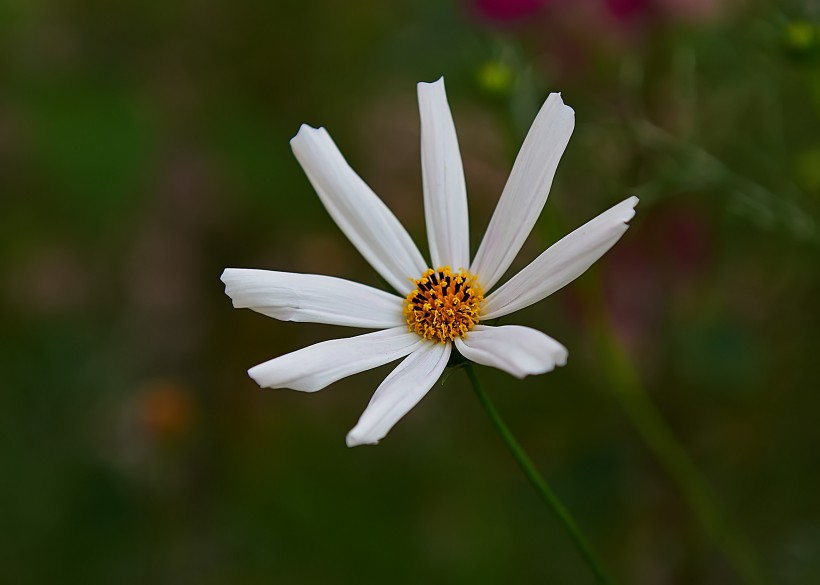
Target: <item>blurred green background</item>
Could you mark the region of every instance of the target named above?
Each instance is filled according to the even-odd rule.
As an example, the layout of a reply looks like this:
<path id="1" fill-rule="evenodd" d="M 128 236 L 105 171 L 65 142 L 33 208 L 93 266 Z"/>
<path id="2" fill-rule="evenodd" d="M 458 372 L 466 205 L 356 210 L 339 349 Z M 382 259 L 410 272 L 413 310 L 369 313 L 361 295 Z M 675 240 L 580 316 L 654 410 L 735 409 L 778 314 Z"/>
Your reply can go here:
<path id="1" fill-rule="evenodd" d="M 358 375 L 311 396 L 286 390 L 260 390 L 244 373 L 252 365 L 317 341 L 357 333 L 348 329 L 287 323 L 232 309 L 218 276 L 228 266 L 330 274 L 382 286 L 328 217 L 288 148 L 301 122 L 326 126 L 352 164 L 424 246 L 415 83 L 445 76 L 464 158 L 475 250 L 527 128 L 548 91 L 561 91 L 578 120 L 544 213 L 514 267 L 521 267 L 563 234 L 633 193 L 642 199 L 632 228 L 593 271 L 545 301 L 509 319 L 550 333 L 571 351 L 568 366 L 522 382 L 484 367 L 478 371 L 503 415 L 579 522 L 604 562 L 622 583 L 743 583 L 642 430 L 627 395 L 636 391 L 661 414 L 709 484 L 728 524 L 771 583 L 820 584 L 820 396 L 817 370 L 820 281 L 820 6 L 816 3 L 725 0 L 539 0 L 389 3 L 367 0 L 352 2 L 8 0 L 0 11 L 0 583 L 592 583 L 592 578 L 553 517 L 544 509 L 492 430 L 461 372 L 456 371 L 401 422 L 380 447 L 347 449 L 343 441 L 389 366 Z"/>

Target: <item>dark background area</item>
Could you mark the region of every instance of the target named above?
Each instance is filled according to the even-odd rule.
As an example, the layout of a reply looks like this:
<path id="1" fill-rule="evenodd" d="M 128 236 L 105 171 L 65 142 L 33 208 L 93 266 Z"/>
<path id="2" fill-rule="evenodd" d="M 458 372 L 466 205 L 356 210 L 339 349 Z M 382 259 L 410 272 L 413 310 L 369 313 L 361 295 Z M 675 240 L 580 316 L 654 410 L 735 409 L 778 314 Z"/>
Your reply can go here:
<path id="1" fill-rule="evenodd" d="M 820 10 L 816 3 L 704 0 L 334 2 L 11 0 L 0 11 L 0 583 L 592 583 L 591 576 L 554 518 L 545 510 L 493 432 L 461 372 L 456 371 L 401 422 L 379 447 L 347 449 L 343 440 L 389 367 L 354 376 L 314 395 L 259 389 L 244 371 L 253 364 L 321 340 L 357 333 L 348 329 L 279 322 L 232 308 L 218 276 L 228 266 L 330 274 L 380 286 L 379 280 L 329 219 L 287 144 L 302 122 L 326 126 L 352 165 L 394 211 L 423 248 L 424 236 L 415 83 L 445 77 L 464 159 L 474 252 L 526 130 L 547 93 L 558 90 L 576 111 L 576 126 L 543 215 L 514 267 L 521 267 L 560 236 L 633 193 L 642 199 L 631 229 L 589 275 L 509 321 L 538 327 L 563 343 L 571 354 L 566 368 L 520 382 L 488 367 L 478 371 L 505 418 L 578 521 L 605 563 L 622 583 L 734 583 L 743 581 L 642 428 L 627 393 L 636 388 L 668 424 L 710 486 L 726 523 L 773 583 L 820 583 L 820 394 L 818 390 L 820 146 Z"/>

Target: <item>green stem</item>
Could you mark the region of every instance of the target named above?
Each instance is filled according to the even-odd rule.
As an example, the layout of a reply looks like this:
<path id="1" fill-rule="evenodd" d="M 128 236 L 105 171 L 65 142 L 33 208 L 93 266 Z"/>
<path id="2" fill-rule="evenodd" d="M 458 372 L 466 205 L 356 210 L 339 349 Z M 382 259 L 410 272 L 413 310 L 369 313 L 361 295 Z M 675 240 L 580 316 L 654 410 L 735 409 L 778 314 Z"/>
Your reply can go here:
<path id="1" fill-rule="evenodd" d="M 746 584 L 762 585 L 768 581 L 751 549 L 741 535 L 735 532 L 725 518 L 717 499 L 691 457 L 670 428 L 645 391 L 630 359 L 616 337 L 599 294 L 589 299 L 592 316 L 590 324 L 598 341 L 608 384 L 642 438 L 653 452 L 680 490 L 706 532 L 715 544 L 723 553 Z"/>
<path id="2" fill-rule="evenodd" d="M 529 457 L 510 431 L 482 386 L 472 365 L 468 364 L 464 367 L 468 377 L 479 400 L 499 434 L 520 466 L 525 475 L 540 496 L 556 515 L 571 538 L 577 549 L 597 579 L 600 584 L 610 585 L 614 583 L 604 570 L 594 555 L 588 543 L 573 518 L 540 474 Z"/>

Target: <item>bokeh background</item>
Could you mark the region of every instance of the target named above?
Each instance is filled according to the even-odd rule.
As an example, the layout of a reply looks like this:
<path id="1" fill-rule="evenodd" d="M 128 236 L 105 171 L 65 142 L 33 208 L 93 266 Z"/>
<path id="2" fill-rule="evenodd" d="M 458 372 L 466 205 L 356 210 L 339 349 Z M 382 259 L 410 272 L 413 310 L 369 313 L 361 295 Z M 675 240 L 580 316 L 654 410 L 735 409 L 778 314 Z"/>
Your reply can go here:
<path id="1" fill-rule="evenodd" d="M 430 0 L 410 3 L 354 2 L 8 0 L 0 12 L 0 583 L 592 583 L 591 575 L 495 435 L 461 371 L 455 371 L 394 429 L 380 447 L 347 449 L 343 440 L 389 367 L 358 375 L 313 395 L 258 388 L 244 373 L 249 366 L 317 341 L 358 332 L 340 328 L 279 322 L 231 307 L 218 277 L 225 266 L 331 274 L 381 286 L 376 276 L 333 225 L 290 152 L 288 142 L 303 122 L 327 127 L 348 159 L 424 246 L 415 83 L 445 76 L 464 158 L 475 250 L 526 130 L 548 92 L 561 90 L 578 122 L 543 214 L 514 267 L 521 267 L 566 232 L 633 193 L 642 199 L 632 228 L 595 269 L 559 293 L 509 319 L 547 331 L 571 350 L 566 368 L 522 382 L 483 367 L 479 373 L 501 412 L 579 522 L 606 565 L 622 583 L 820 583 L 820 386 L 817 375 L 820 280 L 820 5 L 808 0 L 775 3 L 750 0 Z"/>

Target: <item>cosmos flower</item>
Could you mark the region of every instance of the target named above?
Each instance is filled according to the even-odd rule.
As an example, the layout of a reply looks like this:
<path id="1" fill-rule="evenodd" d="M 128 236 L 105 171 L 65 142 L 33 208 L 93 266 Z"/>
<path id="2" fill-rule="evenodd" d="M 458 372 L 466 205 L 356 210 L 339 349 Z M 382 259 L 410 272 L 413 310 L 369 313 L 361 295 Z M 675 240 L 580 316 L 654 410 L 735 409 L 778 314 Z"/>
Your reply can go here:
<path id="1" fill-rule="evenodd" d="M 329 214 L 361 254 L 399 295 L 331 276 L 246 269 L 226 269 L 221 277 L 235 308 L 249 308 L 277 319 L 377 329 L 371 333 L 318 343 L 254 366 L 248 373 L 260 386 L 315 392 L 343 378 L 403 358 L 379 386 L 355 427 L 347 435 L 347 446 L 376 443 L 427 394 L 445 369 L 454 350 L 475 363 L 496 367 L 519 378 L 544 373 L 566 363 L 567 351 L 560 343 L 538 330 L 518 325 L 491 326 L 484 324 L 540 301 L 581 275 L 624 234 L 638 200 L 631 196 L 557 242 L 512 278 L 493 290 L 512 263 L 543 208 L 560 159 L 574 127 L 574 113 L 555 92 L 549 96 L 529 130 L 476 255 L 470 261 L 467 198 L 461 158 L 443 80 L 418 85 L 424 206 L 431 262 L 427 262 L 397 218 L 347 163 L 325 129 L 303 125 L 290 143 L 294 153 Z"/>

